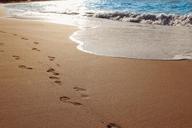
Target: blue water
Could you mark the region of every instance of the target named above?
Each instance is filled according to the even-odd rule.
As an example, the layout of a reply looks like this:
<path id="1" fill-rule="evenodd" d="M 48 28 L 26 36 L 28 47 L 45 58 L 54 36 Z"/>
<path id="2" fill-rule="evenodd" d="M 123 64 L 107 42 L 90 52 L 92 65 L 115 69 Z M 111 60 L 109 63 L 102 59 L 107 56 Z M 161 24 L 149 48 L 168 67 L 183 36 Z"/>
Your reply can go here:
<path id="1" fill-rule="evenodd" d="M 192 12 L 192 0 L 92 0 L 90 1 L 85 1 L 87 2 L 86 7 L 91 9 L 98 10 L 119 11 L 123 11 L 141 13 L 154 13 L 179 14 L 187 14 Z"/>
<path id="2" fill-rule="evenodd" d="M 37 2 L 29 4 L 20 4 L 16 6 L 10 6 L 8 7 L 14 8 L 21 9 L 25 11 L 29 11 L 27 10 L 46 12 L 46 11 L 51 12 L 60 12 L 60 13 L 68 11 L 68 12 L 72 11 L 73 12 L 80 12 L 87 11 L 85 12 L 94 11 L 108 11 L 115 12 L 113 11 L 123 12 L 144 13 L 156 13 L 175 14 L 182 15 L 192 13 L 192 0 L 65 0 L 61 1 L 54 1 L 44 2 L 44 4 L 40 2 L 40 3 Z"/>
<path id="3" fill-rule="evenodd" d="M 178 25 L 187 26 L 192 26 L 192 0 L 63 0 L 61 1 L 57 1 L 35 2 L 24 3 L 12 4 L 8 4 L 7 6 L 11 11 L 11 15 L 18 16 L 31 16 L 37 15 L 51 14 L 58 14 L 79 15 L 92 17 L 109 19 L 121 21 L 126 22 L 145 23 L 150 24 L 167 25 L 174 26 Z"/>
<path id="4" fill-rule="evenodd" d="M 70 24 L 80 26 L 81 30 L 75 33 L 72 37 L 73 40 L 79 43 L 78 48 L 83 51 L 99 55 L 144 59 L 161 59 L 165 60 L 174 59 L 192 59 L 192 33 L 191 29 L 192 25 L 192 0 L 63 0 L 61 1 L 51 1 L 7 4 L 6 6 L 10 14 L 14 18 L 27 18 L 38 19 L 40 18 L 58 23 Z M 182 28 L 178 27 L 162 27 L 159 25 L 180 26 L 187 26 Z M 127 22 L 134 22 L 134 24 L 127 24 Z M 113 21 L 111 20 L 118 20 L 119 22 Z M 153 25 L 144 25 L 148 23 Z"/>

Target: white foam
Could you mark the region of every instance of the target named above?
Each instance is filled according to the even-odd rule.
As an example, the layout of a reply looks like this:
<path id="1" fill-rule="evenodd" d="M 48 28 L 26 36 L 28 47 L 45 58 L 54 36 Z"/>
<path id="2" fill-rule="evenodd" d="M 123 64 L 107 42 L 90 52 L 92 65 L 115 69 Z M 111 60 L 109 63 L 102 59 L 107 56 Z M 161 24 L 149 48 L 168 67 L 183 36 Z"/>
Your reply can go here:
<path id="1" fill-rule="evenodd" d="M 148 59 L 169 60 L 192 59 L 192 54 L 190 53 L 192 50 L 192 29 L 185 27 L 173 27 L 153 25 L 144 25 L 131 23 L 127 23 L 115 22 L 104 20 L 100 20 L 96 28 L 90 28 L 81 30 L 72 35 L 72 38 L 80 42 L 78 48 L 83 51 L 86 52 L 99 55 L 117 57 L 135 58 L 140 59 Z"/>
<path id="2" fill-rule="evenodd" d="M 14 13 L 15 17 L 20 18 L 30 18 L 32 19 L 37 18 L 47 20 L 54 23 L 74 25 L 80 27 L 80 30 L 71 36 L 71 39 L 78 43 L 77 48 L 85 52 L 98 55 L 117 57 L 121 57 L 143 59 L 148 59 L 169 60 L 192 59 L 192 29 L 191 27 L 167 26 L 151 25 L 125 22 L 121 22 L 110 20 L 98 18 L 88 17 L 84 17 L 77 15 L 73 16 L 73 15 L 58 14 L 48 13 L 32 13 L 25 13 L 25 15 L 19 15 L 16 13 Z"/>

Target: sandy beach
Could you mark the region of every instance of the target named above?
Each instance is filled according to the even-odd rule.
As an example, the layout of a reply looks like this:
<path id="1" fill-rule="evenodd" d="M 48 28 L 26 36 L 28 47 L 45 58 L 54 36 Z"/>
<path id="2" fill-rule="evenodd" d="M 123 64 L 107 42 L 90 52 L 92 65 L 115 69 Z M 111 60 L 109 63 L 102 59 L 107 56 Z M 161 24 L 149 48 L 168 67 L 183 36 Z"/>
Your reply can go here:
<path id="1" fill-rule="evenodd" d="M 37 21 L 21 20 L 6 18 L 0 18 L 0 128 L 192 128 L 192 105 L 191 101 L 192 93 L 192 74 L 191 61 L 156 61 L 106 57 L 89 54 L 80 51 L 76 49 L 76 44 L 69 39 L 70 35 L 77 30 L 77 28 L 69 26 L 55 24 Z"/>

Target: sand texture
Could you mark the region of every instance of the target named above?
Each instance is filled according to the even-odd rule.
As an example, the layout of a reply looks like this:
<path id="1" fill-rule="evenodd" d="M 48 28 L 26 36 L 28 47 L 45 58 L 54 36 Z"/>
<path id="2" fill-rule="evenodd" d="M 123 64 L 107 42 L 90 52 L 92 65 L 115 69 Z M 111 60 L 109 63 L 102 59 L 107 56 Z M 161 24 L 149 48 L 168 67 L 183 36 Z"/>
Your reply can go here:
<path id="1" fill-rule="evenodd" d="M 2 18 L 0 20 L 0 128 L 192 128 L 192 105 L 191 101 L 192 93 L 192 63 L 189 61 L 149 61 L 119 58 L 105 57 L 88 54 L 80 51 L 76 49 L 76 45 L 68 37 L 77 29 L 73 27 L 42 22 L 18 20 Z"/>
<path id="2" fill-rule="evenodd" d="M 2 5 L 0 2 L 0 17 L 7 15 L 6 14 L 6 10 Z"/>

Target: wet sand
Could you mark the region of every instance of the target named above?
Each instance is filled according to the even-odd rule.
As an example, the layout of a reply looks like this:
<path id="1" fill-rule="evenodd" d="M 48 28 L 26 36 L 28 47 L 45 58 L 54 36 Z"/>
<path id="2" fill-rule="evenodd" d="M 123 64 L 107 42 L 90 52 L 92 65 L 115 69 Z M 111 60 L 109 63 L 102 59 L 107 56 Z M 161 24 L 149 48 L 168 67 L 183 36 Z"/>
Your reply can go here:
<path id="1" fill-rule="evenodd" d="M 1 3 L 0 4 L 0 16 L 2 16 L 6 15 L 6 11 L 4 7 L 3 7 Z"/>
<path id="2" fill-rule="evenodd" d="M 73 27 L 42 22 L 20 20 L 1 18 L 0 21 L 0 111 L 0 128 L 94 128 L 192 128 L 192 102 L 191 104 L 192 90 L 192 65 L 191 61 L 158 61 L 140 60 L 119 58 L 105 57 L 88 54 L 80 51 L 76 49 L 76 45 L 68 37 L 77 29 Z"/>

